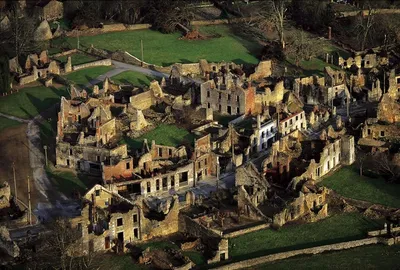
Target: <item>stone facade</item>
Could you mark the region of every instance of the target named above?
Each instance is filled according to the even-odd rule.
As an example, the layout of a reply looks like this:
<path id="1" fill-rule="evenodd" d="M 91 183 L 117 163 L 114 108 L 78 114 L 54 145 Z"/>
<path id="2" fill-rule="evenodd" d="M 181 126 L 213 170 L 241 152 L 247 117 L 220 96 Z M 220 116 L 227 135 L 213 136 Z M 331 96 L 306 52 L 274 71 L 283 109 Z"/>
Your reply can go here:
<path id="1" fill-rule="evenodd" d="M 201 84 L 201 103 L 203 108 L 211 109 L 222 114 L 237 115 L 241 114 L 245 114 L 247 107 L 246 101 L 247 96 L 252 96 L 253 98 L 255 89 L 244 89 L 239 86 L 234 85 L 232 80 L 232 85 L 226 86 L 221 86 L 221 84 L 216 84 L 214 80 L 210 80 L 206 82 Z M 253 91 L 253 95 L 248 94 Z"/>

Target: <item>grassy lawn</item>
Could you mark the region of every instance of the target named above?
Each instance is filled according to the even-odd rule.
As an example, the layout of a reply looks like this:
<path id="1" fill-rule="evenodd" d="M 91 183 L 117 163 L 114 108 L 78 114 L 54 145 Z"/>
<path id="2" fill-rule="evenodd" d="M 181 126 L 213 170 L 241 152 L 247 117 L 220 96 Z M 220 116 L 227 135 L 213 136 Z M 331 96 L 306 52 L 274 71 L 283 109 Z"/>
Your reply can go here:
<path id="1" fill-rule="evenodd" d="M 309 256 L 303 256 L 261 265 L 248 269 L 292 269 L 295 265 L 297 270 L 320 269 L 397 269 L 400 264 L 400 245 L 389 246 L 373 245 L 346 250 Z"/>
<path id="2" fill-rule="evenodd" d="M 323 185 L 334 190 L 340 194 L 346 197 L 377 203 L 393 207 L 400 208 L 400 185 L 387 183 L 383 178 L 375 178 L 364 176 L 360 176 L 358 169 L 354 166 L 349 166 L 341 169 L 332 175 L 324 179 L 321 183 Z"/>
<path id="3" fill-rule="evenodd" d="M 311 76 L 313 75 L 324 76 L 324 69 L 326 66 L 330 66 L 332 68 L 336 70 L 339 69 L 337 66 L 330 64 L 327 63 L 323 60 L 319 58 L 313 58 L 309 61 L 304 60 L 300 61 L 298 69 L 302 70 L 299 74 L 295 74 L 295 75 L 300 76 Z M 287 63 L 291 65 L 293 67 L 295 67 L 296 63 L 294 59 L 292 58 L 287 58 Z"/>
<path id="4" fill-rule="evenodd" d="M 185 144 L 193 144 L 195 136 L 186 130 L 178 127 L 174 125 L 161 124 L 154 129 L 143 135 L 137 138 L 125 138 L 120 142 L 127 144 L 129 148 L 138 149 L 142 148 L 143 140 L 146 138 L 150 147 L 152 140 L 155 140 L 156 144 L 176 147 Z"/>
<path id="5" fill-rule="evenodd" d="M 64 77 L 70 81 L 74 82 L 77 85 L 82 88 L 86 88 L 86 86 L 91 80 L 95 79 L 101 75 L 113 69 L 113 67 L 109 66 L 100 66 L 96 67 L 88 68 L 69 73 L 69 74 L 65 75 Z"/>
<path id="6" fill-rule="evenodd" d="M 9 119 L 4 117 L 0 117 L 0 132 L 5 129 L 12 127 L 18 126 L 22 124 L 21 123 L 17 121 Z"/>
<path id="7" fill-rule="evenodd" d="M 86 176 L 82 175 L 77 175 L 69 171 L 59 171 L 48 168 L 46 170 L 48 176 L 54 187 L 55 187 L 61 192 L 68 197 L 70 197 L 75 193 L 73 192 L 78 192 L 82 195 L 89 189 L 95 185 L 97 181 L 90 179 Z"/>
<path id="8" fill-rule="evenodd" d="M 111 78 L 115 83 L 122 84 L 132 84 L 130 85 L 141 87 L 150 85 L 150 82 L 156 78 L 154 78 L 149 76 L 138 72 L 130 71 L 125 71 Z"/>
<path id="9" fill-rule="evenodd" d="M 97 48 L 107 49 L 112 51 L 121 50 L 127 51 L 133 55 L 141 58 L 141 48 L 140 41 L 143 40 L 144 54 L 144 61 L 153 64 L 166 66 L 176 62 L 188 63 L 189 62 L 198 62 L 198 60 L 203 58 L 213 62 L 228 61 L 233 61 L 239 64 L 244 63 L 256 64 L 259 60 L 253 55 L 258 55 L 262 47 L 258 44 L 234 35 L 228 26 L 224 25 L 219 26 L 205 26 L 199 28 L 200 32 L 208 36 L 213 36 L 209 39 L 192 41 L 178 39 L 181 37 L 181 33 L 165 34 L 151 30 L 142 30 L 118 32 L 109 33 L 93 36 L 88 36 L 80 37 L 80 44 L 88 47 L 92 44 Z M 71 47 L 76 47 L 76 38 L 67 38 L 66 40 Z M 55 45 L 62 42 L 62 39 L 53 41 Z"/>
<path id="10" fill-rule="evenodd" d="M 323 245 L 353 240 L 361 239 L 365 237 L 367 232 L 382 226 L 379 222 L 373 221 L 365 218 L 360 214 L 354 212 L 349 214 L 343 214 L 330 217 L 318 222 L 299 225 L 293 225 L 285 226 L 277 231 L 271 229 L 267 229 L 247 234 L 230 239 L 230 257 L 234 260 L 242 260 L 274 253 Z"/>
<path id="11" fill-rule="evenodd" d="M 77 53 L 75 54 L 66 56 L 62 56 L 57 58 L 55 58 L 63 63 L 66 63 L 68 59 L 69 56 L 71 56 L 72 65 L 78 65 L 98 60 L 100 59 L 94 56 L 83 53 Z"/>
<path id="12" fill-rule="evenodd" d="M 0 112 L 11 115 L 26 119 L 32 118 L 37 115 L 41 112 L 55 104 L 59 102 L 59 97 L 68 95 L 65 88 L 60 88 L 58 89 L 53 87 L 49 88 L 42 86 L 36 86 L 38 87 L 21 88 L 19 92 L 5 97 L 0 97 Z"/>

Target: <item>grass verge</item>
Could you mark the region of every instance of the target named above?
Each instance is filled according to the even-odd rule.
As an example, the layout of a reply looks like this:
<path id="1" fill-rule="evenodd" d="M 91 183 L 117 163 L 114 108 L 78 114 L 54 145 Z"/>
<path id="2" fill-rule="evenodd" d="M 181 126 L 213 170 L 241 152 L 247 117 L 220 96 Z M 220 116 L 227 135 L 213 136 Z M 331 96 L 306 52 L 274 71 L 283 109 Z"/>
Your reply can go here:
<path id="1" fill-rule="evenodd" d="M 5 129 L 12 127 L 18 126 L 22 124 L 22 123 L 19 122 L 14 120 L 9 119 L 4 117 L 0 117 L 0 132 Z"/>
<path id="2" fill-rule="evenodd" d="M 297 270 L 320 269 L 397 269 L 400 264 L 400 245 L 391 246 L 373 245 L 346 250 L 321 254 L 310 256 L 302 256 L 281 261 L 259 265 L 248 269 L 274 269 L 278 270 L 282 269 L 293 269 L 294 264 Z"/>
<path id="3" fill-rule="evenodd" d="M 324 179 L 320 184 L 332 189 L 343 196 L 355 199 L 381 204 L 392 207 L 400 208 L 400 185 L 398 184 L 387 183 L 383 178 L 375 178 L 367 176 L 360 176 L 358 169 L 354 166 L 348 166 L 342 168 L 338 171 Z"/>
<path id="4" fill-rule="evenodd" d="M 281 252 L 318 246 L 353 240 L 361 239 L 365 237 L 367 232 L 381 227 L 380 222 L 370 220 L 357 213 L 344 214 L 332 216 L 318 222 L 299 225 L 291 225 L 285 226 L 277 231 L 270 229 L 266 229 L 236 237 L 229 240 L 230 248 L 230 257 L 235 261 Z"/>

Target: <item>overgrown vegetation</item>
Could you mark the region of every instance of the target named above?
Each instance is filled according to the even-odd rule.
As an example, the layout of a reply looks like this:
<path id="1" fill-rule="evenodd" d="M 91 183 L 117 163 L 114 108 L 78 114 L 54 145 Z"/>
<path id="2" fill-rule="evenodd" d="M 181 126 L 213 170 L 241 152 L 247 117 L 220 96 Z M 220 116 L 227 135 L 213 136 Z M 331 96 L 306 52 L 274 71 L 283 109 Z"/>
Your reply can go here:
<path id="1" fill-rule="evenodd" d="M 129 148 L 137 149 L 141 149 L 144 139 L 148 139 L 147 140 L 150 147 L 153 139 L 157 144 L 176 147 L 182 145 L 189 145 L 193 144 L 194 140 L 194 135 L 190 133 L 186 130 L 173 125 L 160 124 L 154 129 L 143 135 L 137 138 L 131 138 L 127 137 L 122 140 L 121 143 L 126 143 Z"/>

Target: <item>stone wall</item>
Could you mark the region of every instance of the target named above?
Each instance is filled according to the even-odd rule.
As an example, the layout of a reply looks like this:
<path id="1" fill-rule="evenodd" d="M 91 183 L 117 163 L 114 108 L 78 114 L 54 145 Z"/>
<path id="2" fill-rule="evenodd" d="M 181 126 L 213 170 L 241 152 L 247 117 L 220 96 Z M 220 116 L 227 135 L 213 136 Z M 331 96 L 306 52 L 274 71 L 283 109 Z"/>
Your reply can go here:
<path id="1" fill-rule="evenodd" d="M 248 228 L 235 231 L 225 234 L 223 234 L 223 237 L 226 238 L 232 238 L 249 233 L 260 230 L 269 228 L 270 226 L 270 224 L 265 224 L 267 223 L 255 226 L 253 226 Z"/>
<path id="2" fill-rule="evenodd" d="M 64 56 L 70 55 L 73 54 L 78 53 L 78 49 L 70 49 L 72 50 L 65 51 L 57 54 L 51 55 L 51 58 L 58 58 Z"/>
<path id="3" fill-rule="evenodd" d="M 73 71 L 74 71 L 86 68 L 100 66 L 111 66 L 112 64 L 112 63 L 111 59 L 107 58 L 109 59 L 104 59 L 83 64 L 79 65 L 77 65 L 73 66 Z"/>
<path id="4" fill-rule="evenodd" d="M 366 245 L 379 244 L 382 240 L 376 237 L 372 238 L 367 238 L 365 239 L 346 242 L 309 248 L 304 249 L 285 252 L 273 254 L 252 259 L 250 259 L 234 263 L 229 264 L 219 267 L 213 269 L 228 270 L 241 269 L 251 267 L 270 262 L 278 260 L 286 259 L 292 257 L 300 255 L 308 255 L 319 254 L 328 251 L 332 251 L 343 250 L 362 246 Z"/>

